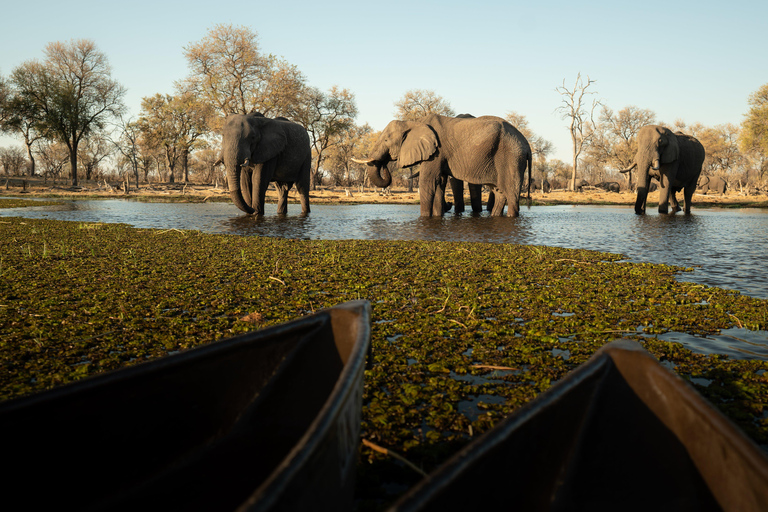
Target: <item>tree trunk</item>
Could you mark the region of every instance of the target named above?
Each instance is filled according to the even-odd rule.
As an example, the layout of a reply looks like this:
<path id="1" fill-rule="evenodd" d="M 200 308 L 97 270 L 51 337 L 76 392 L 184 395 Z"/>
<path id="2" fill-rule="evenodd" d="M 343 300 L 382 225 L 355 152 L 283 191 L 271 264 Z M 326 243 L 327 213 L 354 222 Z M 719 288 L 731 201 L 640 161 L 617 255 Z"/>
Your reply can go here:
<path id="1" fill-rule="evenodd" d="M 29 170 L 28 175 L 32 178 L 35 174 L 35 167 L 36 163 L 32 153 L 31 146 L 32 148 L 32 142 L 25 141 L 27 151 L 27 155 L 30 162 Z"/>
<path id="2" fill-rule="evenodd" d="M 71 177 L 71 185 L 74 187 L 78 186 L 77 165 L 77 143 L 78 142 L 74 141 L 70 149 L 70 155 Z"/>

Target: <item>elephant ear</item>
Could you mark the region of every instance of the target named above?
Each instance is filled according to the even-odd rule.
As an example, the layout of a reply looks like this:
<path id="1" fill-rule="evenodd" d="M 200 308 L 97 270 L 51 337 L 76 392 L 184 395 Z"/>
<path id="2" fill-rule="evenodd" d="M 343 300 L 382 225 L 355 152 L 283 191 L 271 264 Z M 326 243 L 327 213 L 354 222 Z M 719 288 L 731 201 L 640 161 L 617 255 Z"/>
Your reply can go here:
<path id="1" fill-rule="evenodd" d="M 263 163 L 274 158 L 284 150 L 288 141 L 287 136 L 278 123 L 272 121 L 263 124 L 258 128 L 261 134 L 261 138 L 253 152 L 253 164 Z"/>
<path id="2" fill-rule="evenodd" d="M 428 160 L 436 154 L 439 145 L 437 137 L 435 133 L 429 125 L 421 124 L 406 132 L 402 145 L 397 164 L 401 167 L 409 167 L 421 162 Z"/>
<path id="3" fill-rule="evenodd" d="M 678 160 L 680 152 L 679 148 L 679 144 L 676 135 L 670 132 L 666 136 L 666 145 L 662 148 L 660 157 L 661 163 L 671 163 Z"/>

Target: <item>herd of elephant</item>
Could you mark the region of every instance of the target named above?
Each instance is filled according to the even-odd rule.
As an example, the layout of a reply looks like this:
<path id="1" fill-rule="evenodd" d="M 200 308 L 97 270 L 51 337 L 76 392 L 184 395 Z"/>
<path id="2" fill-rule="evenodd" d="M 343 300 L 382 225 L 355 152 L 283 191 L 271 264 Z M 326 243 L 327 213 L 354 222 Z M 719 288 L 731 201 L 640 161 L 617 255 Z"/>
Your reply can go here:
<path id="1" fill-rule="evenodd" d="M 421 216 L 442 216 L 450 207 L 445 200 L 446 186 L 451 185 L 457 213 L 464 210 L 464 183 L 468 184 L 472 211 L 482 211 L 481 194 L 483 185 L 492 188 L 487 207 L 493 217 L 507 215 L 513 217 L 519 216 L 519 204 L 527 170 L 529 195 L 532 170 L 532 149 L 523 134 L 507 121 L 495 116 L 474 117 L 468 114 L 452 117 L 433 114 L 416 121 L 391 121 L 382 132 L 366 159 L 352 159 L 368 166 L 368 177 L 373 185 L 380 188 L 388 188 L 393 180 L 389 168 L 409 168 L 418 165 L 419 191 Z M 303 214 L 309 213 L 310 168 L 312 156 L 308 134 L 301 125 L 280 117 L 272 119 L 257 113 L 228 115 L 222 131 L 222 151 L 218 162 L 225 165 L 231 198 L 236 206 L 247 214 L 264 215 L 265 192 L 272 181 L 278 189 L 277 213 L 286 214 L 288 190 L 295 185 L 299 195 Z M 685 213 L 690 213 L 692 196 L 697 188 L 705 156 L 704 148 L 696 138 L 654 124 L 640 128 L 637 138 L 638 148 L 632 165 L 621 172 L 637 171 L 637 193 L 634 208 L 637 214 L 645 213 L 647 195 L 655 184 L 659 191 L 658 212 L 664 214 L 681 210 L 676 193 L 683 190 Z M 706 188 L 724 193 L 726 184 L 719 178 L 707 178 Z M 608 191 L 618 191 L 618 182 L 600 184 Z"/>

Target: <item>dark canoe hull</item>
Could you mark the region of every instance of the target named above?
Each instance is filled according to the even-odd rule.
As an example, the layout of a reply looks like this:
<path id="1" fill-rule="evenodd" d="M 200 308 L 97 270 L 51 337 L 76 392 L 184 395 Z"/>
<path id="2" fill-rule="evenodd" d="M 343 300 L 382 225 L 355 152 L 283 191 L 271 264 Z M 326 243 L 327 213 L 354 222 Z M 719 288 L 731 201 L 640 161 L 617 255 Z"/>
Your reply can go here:
<path id="1" fill-rule="evenodd" d="M 630 510 L 655 511 L 707 510 L 768 511 L 768 460 L 759 448 L 679 377 L 666 369 L 636 343 L 622 339 L 606 346 L 570 375 L 473 442 L 400 499 L 390 510 L 405 511 L 449 510 L 491 510 L 502 504 L 513 510 Z"/>
<path id="2" fill-rule="evenodd" d="M 303 510 L 315 509 L 350 510 L 353 503 L 355 466 L 358 446 L 365 362 L 370 346 L 370 304 L 358 300 L 282 325 L 258 331 L 2 404 L 0 408 L 3 465 L 12 475 L 3 479 L 3 501 L 8 511 L 20 505 L 27 510 Z"/>

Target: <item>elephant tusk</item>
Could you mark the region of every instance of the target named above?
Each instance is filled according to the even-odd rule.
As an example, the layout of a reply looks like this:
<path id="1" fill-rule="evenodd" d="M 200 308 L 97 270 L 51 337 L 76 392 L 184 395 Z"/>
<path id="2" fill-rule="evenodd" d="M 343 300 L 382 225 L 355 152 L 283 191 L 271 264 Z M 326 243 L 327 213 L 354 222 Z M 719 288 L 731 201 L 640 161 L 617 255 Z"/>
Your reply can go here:
<path id="1" fill-rule="evenodd" d="M 357 163 L 371 165 L 374 161 L 374 159 L 370 159 L 364 160 L 359 159 L 352 157 L 354 158 L 351 158 L 352 161 Z"/>
<path id="2" fill-rule="evenodd" d="M 621 170 L 620 171 L 621 173 L 625 173 L 629 172 L 637 166 L 637 164 L 635 163 L 633 163 L 632 166 L 628 167 L 627 169 Z"/>

